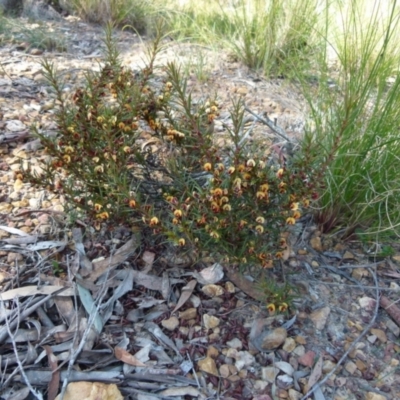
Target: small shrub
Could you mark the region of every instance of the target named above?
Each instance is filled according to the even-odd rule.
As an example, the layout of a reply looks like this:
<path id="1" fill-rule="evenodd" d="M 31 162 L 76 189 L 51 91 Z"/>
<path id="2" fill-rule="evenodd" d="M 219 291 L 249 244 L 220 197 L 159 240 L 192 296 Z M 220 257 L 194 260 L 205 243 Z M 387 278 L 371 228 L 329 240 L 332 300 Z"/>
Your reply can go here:
<path id="1" fill-rule="evenodd" d="M 312 179 L 311 160 L 295 157 L 285 164 L 274 163 L 260 145 L 255 146 L 247 143 L 243 129 L 244 106 L 240 100 L 233 101 L 231 111 L 232 122 L 225 146 L 218 146 L 213 135 L 213 121 L 218 116 L 220 106 L 214 98 L 194 102 L 178 67 L 173 62 L 162 68 L 163 78 L 155 76 L 155 59 L 160 47 L 160 34 L 155 41 L 147 67 L 137 74 L 121 66 L 108 29 L 107 38 L 108 58 L 101 70 L 87 74 L 85 87 L 76 89 L 70 100 L 65 98 L 61 85 L 52 65 L 45 60 L 42 64 L 48 80 L 56 92 L 58 104 L 55 116 L 60 134 L 55 140 L 36 131 L 46 150 L 46 161 L 40 176 L 30 168 L 25 172 L 29 181 L 64 196 L 70 205 L 85 214 L 88 221 L 122 223 L 129 223 L 154 235 L 160 235 L 183 249 L 195 248 L 231 263 L 252 264 L 271 267 L 275 259 L 280 259 L 287 245 L 282 233 L 299 219 L 312 198 L 317 196 L 318 186 Z M 146 144 L 156 143 L 151 150 Z"/>

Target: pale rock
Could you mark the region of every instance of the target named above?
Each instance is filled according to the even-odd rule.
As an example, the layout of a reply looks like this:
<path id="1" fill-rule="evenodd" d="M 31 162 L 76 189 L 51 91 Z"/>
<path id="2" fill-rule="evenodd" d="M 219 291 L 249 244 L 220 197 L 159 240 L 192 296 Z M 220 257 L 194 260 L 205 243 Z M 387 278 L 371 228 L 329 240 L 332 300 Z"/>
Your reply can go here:
<path id="1" fill-rule="evenodd" d="M 277 348 L 283 343 L 284 343 L 287 337 L 287 332 L 285 328 L 281 327 L 273 330 L 267 333 L 267 335 L 263 338 L 261 346 L 263 350 L 272 350 Z"/>
<path id="2" fill-rule="evenodd" d="M 373 328 L 370 330 L 373 335 L 377 336 L 377 337 L 382 343 L 386 343 L 387 342 L 387 338 L 385 333 L 384 331 L 380 329 L 375 329 Z"/>
<path id="3" fill-rule="evenodd" d="M 23 260 L 23 255 L 19 253 L 9 252 L 7 256 L 7 263 L 12 263 L 16 261 L 20 261 Z"/>
<path id="4" fill-rule="evenodd" d="M 318 262 L 314 260 L 312 261 L 311 262 L 311 266 L 314 268 L 318 268 L 320 266 Z"/>
<path id="5" fill-rule="evenodd" d="M 206 357 L 203 359 L 198 361 L 198 366 L 201 371 L 211 374 L 215 376 L 218 376 L 218 372 L 214 359 L 213 359 L 210 357 Z"/>
<path id="6" fill-rule="evenodd" d="M 369 274 L 368 270 L 365 268 L 356 268 L 352 270 L 352 277 L 358 280 L 360 280 L 364 277 L 368 276 Z"/>
<path id="7" fill-rule="evenodd" d="M 189 333 L 189 328 L 187 327 L 180 327 L 179 330 L 180 334 L 184 337 L 186 337 Z"/>
<path id="8" fill-rule="evenodd" d="M 374 392 L 368 392 L 366 395 L 366 400 L 387 400 L 387 397 L 384 396 Z"/>
<path id="9" fill-rule="evenodd" d="M 237 349 L 233 348 L 228 348 L 230 349 L 225 349 L 223 352 L 223 354 L 230 358 L 238 359 L 237 358 L 239 357 Z"/>
<path id="10" fill-rule="evenodd" d="M 386 323 L 387 328 L 397 337 L 399 337 L 400 333 L 400 327 L 397 325 L 391 320 L 387 320 Z"/>
<path id="11" fill-rule="evenodd" d="M 214 359 L 218 357 L 219 353 L 218 349 L 217 348 L 213 346 L 209 346 L 207 350 L 207 355 L 206 353 L 207 357 L 209 357 L 214 358 Z"/>
<path id="12" fill-rule="evenodd" d="M 299 400 L 303 397 L 301 393 L 293 389 L 289 389 L 288 392 L 289 400 Z"/>
<path id="13" fill-rule="evenodd" d="M 179 318 L 186 320 L 195 319 L 197 315 L 197 311 L 196 308 L 190 308 L 186 310 L 185 311 L 179 312 Z"/>
<path id="14" fill-rule="evenodd" d="M 262 375 L 262 379 L 267 382 L 272 383 L 276 382 L 275 381 L 275 379 L 279 372 L 279 369 L 275 367 L 264 367 L 261 369 Z"/>
<path id="15" fill-rule="evenodd" d="M 290 353 L 295 349 L 296 345 L 296 343 L 294 339 L 292 338 L 287 338 L 282 348 L 287 352 Z"/>
<path id="16" fill-rule="evenodd" d="M 277 384 L 278 384 L 280 388 L 284 388 L 287 389 L 292 386 L 293 386 L 293 379 L 291 376 L 284 374 L 286 375 L 279 375 L 277 378 Z"/>
<path id="17" fill-rule="evenodd" d="M 370 311 L 374 310 L 376 302 L 376 300 L 372 298 L 365 296 L 361 298 L 358 300 L 360 306 L 368 311 Z"/>
<path id="18" fill-rule="evenodd" d="M 10 120 L 6 122 L 6 128 L 8 131 L 17 132 L 25 130 L 27 128 L 25 124 L 18 120 Z"/>
<path id="19" fill-rule="evenodd" d="M 237 338 L 235 338 L 231 340 L 226 342 L 226 345 L 230 347 L 235 349 L 240 350 L 243 346 L 242 342 Z"/>
<path id="20" fill-rule="evenodd" d="M 173 316 L 169 318 L 162 321 L 161 324 L 164 328 L 170 331 L 174 331 L 179 325 L 179 321 L 177 317 Z"/>
<path id="21" fill-rule="evenodd" d="M 232 282 L 228 281 L 225 284 L 225 290 L 229 293 L 235 293 L 236 290 L 234 284 Z"/>
<path id="22" fill-rule="evenodd" d="M 253 390 L 256 391 L 262 392 L 263 391 L 267 388 L 268 384 L 269 383 L 263 380 L 256 380 L 254 383 Z"/>
<path id="23" fill-rule="evenodd" d="M 293 351 L 293 355 L 294 354 L 300 357 L 304 355 L 305 353 L 305 347 L 302 345 L 297 346 Z"/>
<path id="24" fill-rule="evenodd" d="M 8 196 L 10 200 L 14 201 L 18 200 L 21 196 L 21 194 L 17 191 L 12 192 L 9 196 Z"/>
<path id="25" fill-rule="evenodd" d="M 219 372 L 222 378 L 227 378 L 230 374 L 230 372 L 228 364 L 222 364 L 219 369 Z"/>
<path id="26" fill-rule="evenodd" d="M 310 240 L 310 244 L 313 249 L 319 252 L 322 252 L 323 250 L 322 245 L 321 238 L 317 236 L 318 237 L 312 237 Z"/>
<path id="27" fill-rule="evenodd" d="M 53 210 L 57 212 L 64 212 L 64 206 L 61 204 L 56 204 L 53 206 Z"/>
<path id="28" fill-rule="evenodd" d="M 322 371 L 325 375 L 326 374 L 332 371 L 336 366 L 336 364 L 330 360 L 326 360 L 323 362 Z"/>
<path id="29" fill-rule="evenodd" d="M 13 186 L 15 192 L 18 192 L 23 188 L 24 184 L 22 180 L 20 179 L 16 179 Z"/>
<path id="30" fill-rule="evenodd" d="M 29 198 L 29 205 L 32 209 L 36 209 L 40 208 L 40 199 L 35 198 L 31 198 L 30 200 Z"/>
<path id="31" fill-rule="evenodd" d="M 239 371 L 244 368 L 242 367 L 247 367 L 252 365 L 255 363 L 255 359 L 253 355 L 252 355 L 247 351 L 240 351 L 239 353 L 238 351 L 238 356 L 236 359 L 235 365 L 238 371 Z"/>
<path id="32" fill-rule="evenodd" d="M 327 322 L 327 320 L 331 310 L 328 306 L 317 310 L 312 313 L 311 312 L 310 318 L 313 322 L 317 330 L 323 330 Z"/>
<path id="33" fill-rule="evenodd" d="M 223 288 L 221 286 L 213 284 L 209 284 L 202 287 L 202 289 L 203 293 L 210 297 L 216 297 L 221 296 L 224 292 Z"/>
<path id="34" fill-rule="evenodd" d="M 394 291 L 399 292 L 400 290 L 400 285 L 399 285 L 395 282 L 390 282 L 390 289 Z"/>
<path id="35" fill-rule="evenodd" d="M 347 250 L 346 250 L 343 256 L 343 260 L 351 260 L 355 259 L 355 258 L 354 254 Z"/>
<path id="36" fill-rule="evenodd" d="M 307 367 L 313 367 L 316 355 L 316 353 L 315 352 L 311 350 L 299 357 L 298 361 L 299 363 L 300 364 Z"/>
<path id="37" fill-rule="evenodd" d="M 348 361 L 345 365 L 345 367 L 346 371 L 350 373 L 352 375 L 354 374 L 357 369 L 358 369 L 356 364 L 354 362 L 350 361 Z"/>
<path id="38" fill-rule="evenodd" d="M 82 382 L 72 382 L 68 384 L 67 389 L 63 398 L 65 400 L 77 400 L 75 399 L 84 400 L 123 400 L 123 397 L 115 384 L 106 384 L 98 382 Z M 60 400 L 60 395 L 58 395 L 55 400 Z"/>
<path id="39" fill-rule="evenodd" d="M 220 319 L 214 316 L 208 314 L 204 314 L 203 317 L 203 322 L 206 329 L 212 329 L 216 328 L 219 324 L 220 323 Z"/>
<path id="40" fill-rule="evenodd" d="M 199 307 L 201 303 L 201 299 L 197 296 L 193 294 L 192 294 L 189 299 L 190 302 L 192 303 L 193 307 L 197 308 Z"/>
<path id="41" fill-rule="evenodd" d="M 294 369 L 288 362 L 282 361 L 277 361 L 279 362 L 275 362 L 275 366 L 280 370 L 286 374 L 293 377 Z"/>
<path id="42" fill-rule="evenodd" d="M 367 340 L 372 344 L 374 344 L 376 342 L 377 338 L 377 336 L 375 335 L 371 335 L 367 337 Z"/>

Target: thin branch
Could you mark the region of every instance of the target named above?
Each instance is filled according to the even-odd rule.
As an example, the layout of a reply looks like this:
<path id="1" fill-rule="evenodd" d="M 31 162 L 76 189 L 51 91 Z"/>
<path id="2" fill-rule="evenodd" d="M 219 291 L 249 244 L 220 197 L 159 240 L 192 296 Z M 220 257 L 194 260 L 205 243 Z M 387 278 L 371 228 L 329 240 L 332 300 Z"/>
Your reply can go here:
<path id="1" fill-rule="evenodd" d="M 358 337 L 352 343 L 337 363 L 335 367 L 319 382 L 315 384 L 313 388 L 306 393 L 300 400 L 305 400 L 319 388 L 333 376 L 346 359 L 349 353 L 354 349 L 357 344 L 368 332 L 374 324 L 378 314 L 379 306 L 380 302 L 378 301 L 380 296 L 378 283 L 376 275 L 376 271 L 369 267 L 370 272 L 373 277 L 375 285 L 376 295 L 376 299 L 374 313 L 368 325 L 364 329 Z"/>
<path id="2" fill-rule="evenodd" d="M 292 143 L 292 142 L 286 133 L 284 129 L 279 126 L 266 115 L 262 117 L 255 113 L 247 107 L 244 109 L 258 119 L 261 122 L 266 125 L 272 130 L 279 136 L 286 140 L 287 142 Z"/>
<path id="3" fill-rule="evenodd" d="M 22 363 L 19 357 L 18 351 L 14 335 L 11 331 L 11 325 L 8 318 L 5 319 L 5 320 L 7 332 L 11 340 L 11 341 L 16 359 L 20 372 L 27 386 L 34 397 L 39 400 L 43 400 L 43 397 L 41 393 L 36 391 L 31 385 L 29 380 L 25 373 Z M 13 326 L 17 328 L 19 324 L 20 318 L 16 318 L 17 323 Z M 17 299 L 17 307 L 19 310 L 19 303 Z"/>

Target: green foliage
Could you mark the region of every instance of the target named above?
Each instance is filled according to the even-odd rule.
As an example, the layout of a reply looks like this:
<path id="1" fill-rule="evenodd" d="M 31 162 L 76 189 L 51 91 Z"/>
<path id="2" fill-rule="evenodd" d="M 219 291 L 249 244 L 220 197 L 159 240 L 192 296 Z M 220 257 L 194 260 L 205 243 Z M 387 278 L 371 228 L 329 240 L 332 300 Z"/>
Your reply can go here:
<path id="1" fill-rule="evenodd" d="M 400 113 L 400 78 L 398 74 L 399 61 L 393 41 L 399 28 L 399 15 L 396 9 L 396 5 L 394 1 L 386 19 L 382 19 L 379 13 L 373 11 L 367 23 L 359 17 L 360 10 L 355 2 L 345 16 L 350 20 L 344 24 L 343 35 L 337 39 L 335 49 L 339 67 L 335 75 L 335 84 L 330 78 L 329 59 L 320 60 L 320 78 L 318 86 L 310 89 L 309 84 L 305 82 L 303 89 L 311 109 L 309 123 L 304 142 L 319 144 L 319 162 L 316 166 L 316 170 L 325 171 L 323 177 L 326 187 L 317 204 L 316 216 L 324 231 L 336 230 L 343 238 L 352 235 L 357 228 L 366 234 L 378 236 L 399 234 L 400 220 L 399 163 L 400 145 L 397 129 Z"/>
<path id="2" fill-rule="evenodd" d="M 161 34 L 157 37 L 151 50 L 148 65 L 137 74 L 121 65 L 108 29 L 106 43 L 109 56 L 99 72 L 88 73 L 84 87 L 78 88 L 70 99 L 66 97 L 52 64 L 46 61 L 42 63 L 46 76 L 56 93 L 58 105 L 55 116 L 59 132 L 58 138 L 49 137 L 35 130 L 47 152 L 41 175 L 28 168 L 25 176 L 32 183 L 64 196 L 72 208 L 78 208 L 89 221 L 117 223 L 128 223 L 153 234 L 166 237 L 174 244 L 183 248 L 194 248 L 222 258 L 232 263 L 249 263 L 271 267 L 274 260 L 281 257 L 287 241 L 280 235 L 300 217 L 319 187 L 314 183 L 310 183 L 309 166 L 304 160 L 295 158 L 285 165 L 274 164 L 263 146 L 249 144 L 243 131 L 244 108 L 241 101 L 234 101 L 231 110 L 232 123 L 225 146 L 217 146 L 213 133 L 214 120 L 219 114 L 219 103 L 211 97 L 202 101 L 194 101 L 178 66 L 171 62 L 164 67 L 162 77 L 156 75 L 155 58 L 160 50 Z M 157 145 L 148 146 L 149 142 Z"/>
<path id="3" fill-rule="evenodd" d="M 259 285 L 259 286 L 265 297 L 266 306 L 271 314 L 275 313 L 277 311 L 281 313 L 285 313 L 293 308 L 293 302 L 294 298 L 298 295 L 298 291 L 292 285 L 287 282 L 280 284 L 273 280 L 268 279 L 264 278 Z"/>

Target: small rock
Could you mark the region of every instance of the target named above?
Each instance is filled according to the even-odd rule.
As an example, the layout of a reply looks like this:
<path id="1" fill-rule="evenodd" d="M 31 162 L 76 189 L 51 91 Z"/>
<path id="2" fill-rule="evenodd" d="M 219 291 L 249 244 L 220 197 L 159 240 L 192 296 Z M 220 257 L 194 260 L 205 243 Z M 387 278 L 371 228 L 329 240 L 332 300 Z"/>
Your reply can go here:
<path id="1" fill-rule="evenodd" d="M 40 225 L 38 228 L 38 230 L 39 234 L 44 235 L 50 233 L 52 229 L 51 225 L 43 224 L 45 225 Z"/>
<path id="2" fill-rule="evenodd" d="M 287 338 L 283 346 L 283 350 L 288 351 L 286 352 L 290 353 L 295 349 L 296 345 L 296 343 L 294 339 L 292 338 Z"/>
<path id="3" fill-rule="evenodd" d="M 350 373 L 352 376 L 357 369 L 357 365 L 354 362 L 350 361 L 348 361 L 345 365 L 345 367 L 346 371 Z"/>
<path id="4" fill-rule="evenodd" d="M 209 348 L 208 346 L 207 353 L 207 357 L 215 358 L 218 357 L 219 353 L 218 349 L 216 347 L 212 346 L 210 346 Z"/>
<path id="5" fill-rule="evenodd" d="M 372 298 L 365 296 L 361 298 L 360 297 L 359 302 L 360 306 L 368 311 L 370 311 L 374 310 L 376 302 L 376 300 Z"/>
<path id="6" fill-rule="evenodd" d="M 222 378 L 227 378 L 230 374 L 230 372 L 228 364 L 222 364 L 219 369 L 219 372 Z"/>
<path id="7" fill-rule="evenodd" d="M 24 184 L 22 180 L 20 179 L 16 179 L 14 183 L 14 191 L 17 192 L 18 192 L 23 188 Z"/>
<path id="8" fill-rule="evenodd" d="M 352 272 L 352 277 L 358 280 L 360 280 L 364 277 L 368 276 L 369 274 L 368 270 L 365 268 L 354 268 Z"/>
<path id="9" fill-rule="evenodd" d="M 330 313 L 330 307 L 327 306 L 322 308 L 315 311 L 310 315 L 310 319 L 312 320 L 317 330 L 323 330 L 326 324 L 328 317 Z"/>
<path id="10" fill-rule="evenodd" d="M 277 378 L 277 384 L 280 388 L 287 389 L 292 386 L 293 386 L 293 379 L 291 376 L 284 374 L 286 375 L 279 375 Z"/>
<path id="11" fill-rule="evenodd" d="M 235 293 L 235 287 L 233 283 L 229 281 L 228 280 L 225 284 L 225 290 L 229 293 Z"/>
<path id="12" fill-rule="evenodd" d="M 29 53 L 32 55 L 36 56 L 41 55 L 43 54 L 43 50 L 41 49 L 36 48 L 32 48 Z"/>
<path id="13" fill-rule="evenodd" d="M 275 381 L 275 379 L 279 372 L 279 369 L 275 367 L 263 367 L 262 370 L 262 379 L 270 383 L 274 383 Z"/>
<path id="14" fill-rule="evenodd" d="M 390 289 L 394 291 L 398 292 L 400 291 L 400 287 L 397 283 L 393 282 L 390 282 Z"/>
<path id="15" fill-rule="evenodd" d="M 397 325 L 391 320 L 387 320 L 386 323 L 387 328 L 397 337 L 399 337 L 400 333 L 400 327 Z"/>
<path id="16" fill-rule="evenodd" d="M 197 312 L 196 308 L 190 308 L 184 311 L 180 312 L 179 313 L 179 318 L 186 320 L 188 320 L 196 318 L 197 314 Z"/>
<path id="17" fill-rule="evenodd" d="M 263 391 L 267 388 L 268 384 L 269 383 L 263 380 L 256 380 L 254 383 L 253 389 L 254 391 L 258 391 L 262 392 Z"/>
<path id="18" fill-rule="evenodd" d="M 320 266 L 318 262 L 314 260 L 312 261 L 311 262 L 311 266 L 314 268 L 318 268 Z"/>
<path id="19" fill-rule="evenodd" d="M 359 359 L 356 359 L 355 363 L 358 369 L 362 372 L 366 371 L 367 370 L 367 366 L 364 362 Z"/>
<path id="20" fill-rule="evenodd" d="M 387 397 L 384 396 L 377 393 L 372 392 L 368 392 L 366 395 L 366 400 L 387 400 Z"/>
<path id="21" fill-rule="evenodd" d="M 304 366 L 309 367 L 311 368 L 313 366 L 316 354 L 316 353 L 312 351 L 308 351 L 298 359 L 299 364 L 303 365 Z"/>
<path id="22" fill-rule="evenodd" d="M 115 384 L 106 384 L 98 382 L 73 382 L 69 383 L 67 387 L 66 392 L 63 398 L 65 400 L 73 400 L 77 399 L 92 400 L 123 400 L 123 397 Z M 55 400 L 59 400 L 61 395 L 58 395 Z"/>
<path id="23" fill-rule="evenodd" d="M 231 340 L 226 342 L 227 346 L 232 347 L 230 348 L 238 349 L 238 350 L 242 349 L 243 345 L 241 341 L 237 338 L 235 338 Z"/>
<path id="24" fill-rule="evenodd" d="M 255 362 L 255 357 L 247 351 L 241 351 L 239 353 L 238 351 L 238 356 L 236 359 L 235 366 L 239 372 L 242 368 L 246 366 L 247 367 L 253 365 Z"/>
<path id="25" fill-rule="evenodd" d="M 305 337 L 299 335 L 295 337 L 296 344 L 297 343 L 301 345 L 305 345 L 307 342 Z"/>
<path id="26" fill-rule="evenodd" d="M 301 393 L 293 389 L 289 389 L 288 393 L 289 397 L 290 400 L 299 400 L 303 397 Z"/>
<path id="27" fill-rule="evenodd" d="M 203 322 L 206 329 L 213 329 L 217 327 L 219 325 L 220 321 L 221 320 L 216 317 L 211 315 L 205 314 L 203 316 Z"/>
<path id="28" fill-rule="evenodd" d="M 298 252 L 299 255 L 307 255 L 308 253 L 306 249 L 299 249 Z"/>
<path id="29" fill-rule="evenodd" d="M 162 321 L 161 323 L 164 328 L 170 331 L 174 331 L 179 325 L 179 321 L 177 317 L 173 316 L 169 318 Z"/>
<path id="30" fill-rule="evenodd" d="M 385 333 L 384 331 L 380 329 L 376 329 L 372 328 L 371 331 L 371 333 L 377 337 L 382 343 L 386 343 L 387 342 L 387 338 Z"/>
<path id="31" fill-rule="evenodd" d="M 7 263 L 12 263 L 16 261 L 20 261 L 24 259 L 23 258 L 22 254 L 19 253 L 9 252 L 7 256 Z"/>
<path id="32" fill-rule="evenodd" d="M 347 252 L 346 250 L 343 256 L 343 260 L 351 260 L 355 259 L 355 258 L 354 254 L 347 250 Z"/>
<path id="33" fill-rule="evenodd" d="M 266 336 L 263 338 L 261 346 L 263 350 L 270 350 L 278 348 L 282 343 L 284 343 L 287 337 L 287 332 L 285 328 L 279 327 L 281 328 L 277 328 L 272 331 L 268 332 Z"/>
<path id="34" fill-rule="evenodd" d="M 8 131 L 17 132 L 22 131 L 27 128 L 25 124 L 18 120 L 10 120 L 6 122 L 6 128 Z"/>
<path id="35" fill-rule="evenodd" d="M 297 346 L 293 351 L 293 354 L 298 356 L 300 357 L 304 355 L 305 353 L 305 347 L 302 345 Z"/>
<path id="36" fill-rule="evenodd" d="M 336 366 L 337 365 L 333 362 L 329 360 L 325 360 L 323 363 L 322 370 L 323 373 L 326 374 L 332 371 Z"/>
<path id="37" fill-rule="evenodd" d="M 209 284 L 202 287 L 202 289 L 203 293 L 210 297 L 214 297 L 221 296 L 224 292 L 223 288 L 221 286 L 213 284 Z"/>
<path id="38" fill-rule="evenodd" d="M 374 344 L 376 342 L 377 338 L 377 336 L 375 335 L 371 335 L 367 337 L 367 340 L 372 344 Z"/>
<path id="39" fill-rule="evenodd" d="M 201 371 L 211 374 L 215 376 L 218 376 L 218 371 L 216 367 L 215 361 L 210 357 L 206 357 L 203 359 L 198 361 L 198 366 Z"/>
<path id="40" fill-rule="evenodd" d="M 321 239 L 320 237 L 312 237 L 310 240 L 310 244 L 313 249 L 319 252 L 321 252 L 323 251 Z"/>

